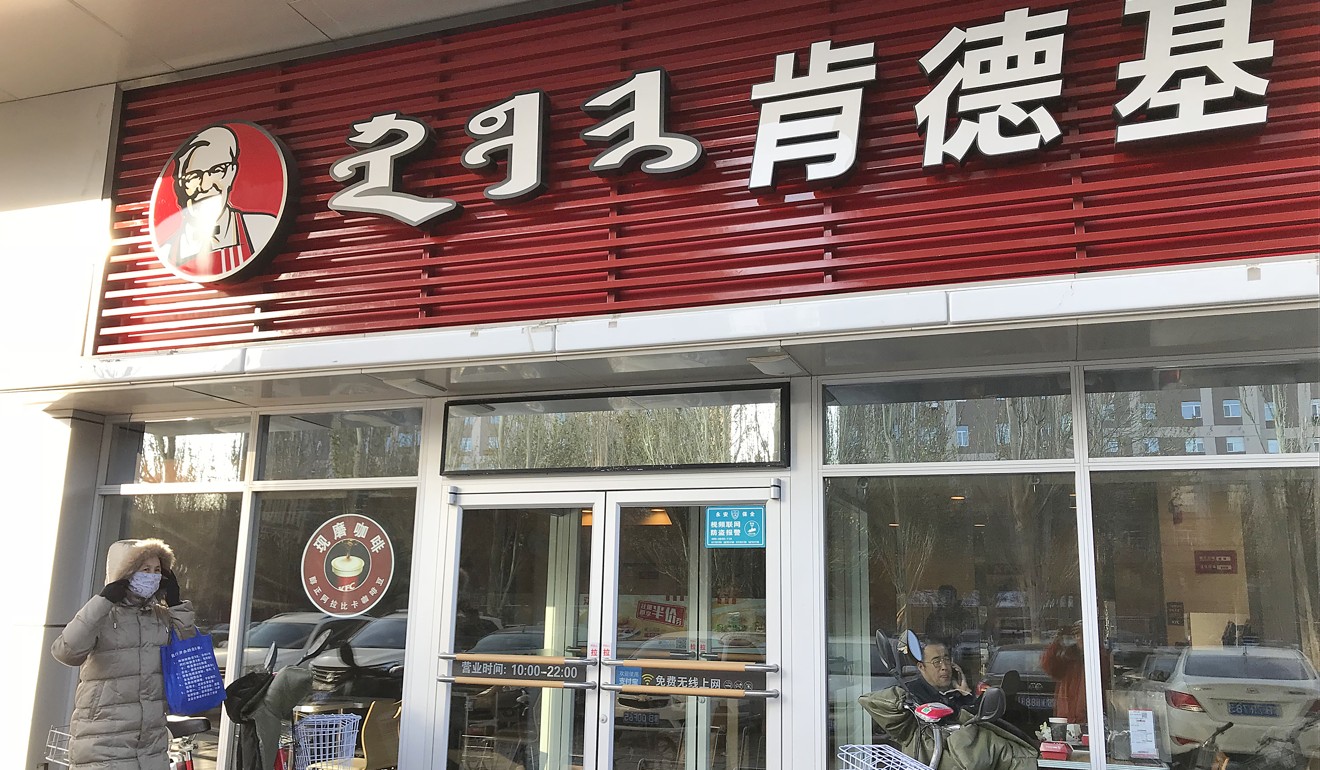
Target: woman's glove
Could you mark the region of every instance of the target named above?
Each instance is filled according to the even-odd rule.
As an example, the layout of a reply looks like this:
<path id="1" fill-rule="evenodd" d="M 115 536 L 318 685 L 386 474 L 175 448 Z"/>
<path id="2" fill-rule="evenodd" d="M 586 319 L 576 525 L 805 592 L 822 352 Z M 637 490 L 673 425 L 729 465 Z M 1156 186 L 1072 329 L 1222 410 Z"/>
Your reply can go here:
<path id="1" fill-rule="evenodd" d="M 128 579 L 122 579 L 107 584 L 103 588 L 99 595 L 116 604 L 123 602 L 126 598 L 129 591 L 129 583 Z"/>
<path id="2" fill-rule="evenodd" d="M 181 603 L 179 583 L 174 573 L 167 569 L 162 569 L 161 574 L 161 589 L 164 593 L 167 605 L 173 607 Z"/>

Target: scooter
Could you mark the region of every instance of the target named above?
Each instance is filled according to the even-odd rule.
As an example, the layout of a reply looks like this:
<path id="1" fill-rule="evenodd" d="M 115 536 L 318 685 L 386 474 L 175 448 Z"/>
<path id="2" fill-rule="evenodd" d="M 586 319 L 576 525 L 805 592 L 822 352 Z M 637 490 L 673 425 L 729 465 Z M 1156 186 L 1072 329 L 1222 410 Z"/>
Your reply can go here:
<path id="1" fill-rule="evenodd" d="M 1227 764 L 1228 770 L 1308 770 L 1313 760 L 1304 753 L 1300 745 L 1301 734 L 1307 730 L 1320 727 L 1320 713 L 1313 713 L 1298 721 L 1297 725 L 1281 735 L 1277 732 L 1269 732 L 1262 736 L 1256 749 L 1246 757 L 1233 756 Z"/>
<path id="2" fill-rule="evenodd" d="M 1002 716 L 1007 705 L 1005 693 L 1000 687 L 990 687 L 980 695 L 975 715 L 960 715 L 944 703 L 921 703 L 904 680 L 889 639 L 881 632 L 877 632 L 878 657 L 882 666 L 900 685 L 886 690 L 861 696 L 860 702 L 880 727 L 904 747 L 904 753 L 936 770 L 958 767 L 970 770 L 1033 770 L 1038 767 L 1038 751 L 1034 746 L 993 723 Z M 903 638 L 907 653 L 918 661 L 922 661 L 922 652 L 916 635 L 908 630 Z M 956 758 L 946 757 L 949 748 L 956 745 L 960 755 Z"/>
<path id="3" fill-rule="evenodd" d="M 1189 767 L 1193 770 L 1225 770 L 1228 765 L 1228 758 L 1218 750 L 1217 741 L 1219 736 L 1234 726 L 1234 722 L 1227 722 L 1214 731 L 1210 736 L 1199 744 L 1193 753 Z"/>
<path id="4" fill-rule="evenodd" d="M 167 715 L 166 720 L 171 739 L 168 750 L 169 770 L 194 770 L 193 753 L 196 746 L 193 736 L 210 731 L 212 722 L 206 717 L 190 717 Z"/>

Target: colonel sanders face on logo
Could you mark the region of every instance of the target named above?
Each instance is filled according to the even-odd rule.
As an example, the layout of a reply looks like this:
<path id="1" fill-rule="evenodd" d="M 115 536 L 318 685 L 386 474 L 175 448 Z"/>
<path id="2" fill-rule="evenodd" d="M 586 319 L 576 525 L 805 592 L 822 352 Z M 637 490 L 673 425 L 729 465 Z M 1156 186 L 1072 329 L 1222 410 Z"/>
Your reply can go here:
<path id="1" fill-rule="evenodd" d="M 158 180 L 152 199 L 151 228 L 153 246 L 163 265 L 184 279 L 200 282 L 221 281 L 237 277 L 245 268 L 273 252 L 281 220 L 288 215 L 290 178 L 283 148 L 262 128 L 246 122 L 212 125 L 192 136 L 178 149 Z"/>

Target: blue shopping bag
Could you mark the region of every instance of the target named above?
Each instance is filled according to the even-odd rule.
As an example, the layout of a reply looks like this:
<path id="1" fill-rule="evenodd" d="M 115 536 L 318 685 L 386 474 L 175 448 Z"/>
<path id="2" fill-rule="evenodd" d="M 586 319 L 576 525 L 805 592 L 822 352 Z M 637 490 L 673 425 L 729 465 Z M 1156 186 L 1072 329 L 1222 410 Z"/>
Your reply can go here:
<path id="1" fill-rule="evenodd" d="M 206 712 L 219 706 L 225 699 L 224 682 L 216 660 L 210 634 L 198 633 L 190 639 L 179 639 L 172 627 L 169 642 L 161 648 L 161 659 L 166 699 L 169 712 L 175 715 L 194 715 Z"/>

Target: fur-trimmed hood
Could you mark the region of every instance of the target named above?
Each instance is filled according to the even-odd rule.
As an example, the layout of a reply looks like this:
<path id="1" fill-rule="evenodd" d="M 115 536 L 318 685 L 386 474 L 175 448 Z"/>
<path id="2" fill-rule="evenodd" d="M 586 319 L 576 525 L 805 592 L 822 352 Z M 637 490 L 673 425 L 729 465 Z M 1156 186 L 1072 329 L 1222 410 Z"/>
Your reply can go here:
<path id="1" fill-rule="evenodd" d="M 160 539 L 126 539 L 115 542 L 108 548 L 106 567 L 106 584 L 127 578 L 140 569 L 146 560 L 152 556 L 158 557 L 163 570 L 172 570 L 174 563 L 174 553 L 170 546 Z"/>

